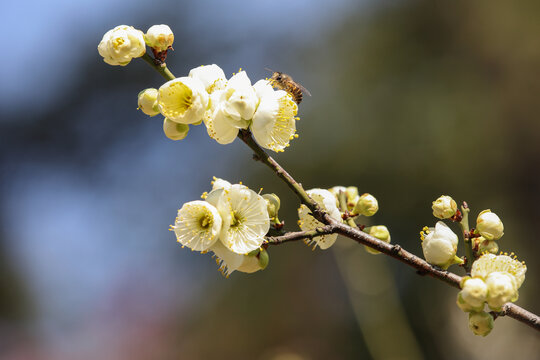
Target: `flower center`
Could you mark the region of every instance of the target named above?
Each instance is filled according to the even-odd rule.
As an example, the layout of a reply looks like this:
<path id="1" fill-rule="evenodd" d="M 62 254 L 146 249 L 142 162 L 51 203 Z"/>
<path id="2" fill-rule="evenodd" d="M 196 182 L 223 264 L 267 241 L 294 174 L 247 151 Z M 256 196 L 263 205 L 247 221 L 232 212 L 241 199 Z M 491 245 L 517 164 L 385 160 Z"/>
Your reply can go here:
<path id="1" fill-rule="evenodd" d="M 206 214 L 199 219 L 199 224 L 202 229 L 208 229 L 212 224 L 212 220 L 210 215 L 208 214 Z"/>

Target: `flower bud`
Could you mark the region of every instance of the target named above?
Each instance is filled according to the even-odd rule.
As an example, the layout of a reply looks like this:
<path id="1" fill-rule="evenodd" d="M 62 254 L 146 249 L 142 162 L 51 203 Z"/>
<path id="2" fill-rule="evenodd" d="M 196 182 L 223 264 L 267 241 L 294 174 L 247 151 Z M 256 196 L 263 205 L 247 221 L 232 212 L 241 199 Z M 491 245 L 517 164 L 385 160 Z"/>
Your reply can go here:
<path id="1" fill-rule="evenodd" d="M 169 139 L 174 140 L 180 140 L 184 139 L 187 135 L 189 130 L 189 126 L 185 124 L 176 123 L 165 117 L 163 125 L 163 130 L 165 134 Z"/>
<path id="2" fill-rule="evenodd" d="M 488 335 L 494 327 L 494 320 L 492 316 L 486 312 L 482 311 L 480 312 L 471 312 L 469 315 L 469 327 L 475 335 L 484 336 Z"/>
<path id="3" fill-rule="evenodd" d="M 364 232 L 378 239 L 387 243 L 390 243 L 391 239 L 391 237 L 389 231 L 386 226 L 382 225 L 377 225 L 379 226 L 372 226 L 364 229 Z M 379 251 L 371 248 L 367 246 L 365 246 L 366 251 L 372 254 L 378 254 L 381 252 Z"/>
<path id="4" fill-rule="evenodd" d="M 437 200 L 433 201 L 432 205 L 433 215 L 440 219 L 447 219 L 452 217 L 456 214 L 457 210 L 457 204 L 451 197 L 446 195 L 441 195 Z"/>
<path id="5" fill-rule="evenodd" d="M 157 102 L 158 90 L 154 88 L 149 88 L 142 91 L 138 94 L 138 108 L 145 114 L 150 116 L 154 116 L 160 113 L 159 108 Z"/>
<path id="6" fill-rule="evenodd" d="M 507 302 L 517 300 L 518 296 L 517 284 L 515 278 L 511 274 L 503 272 L 494 272 L 489 274 L 486 280 L 487 290 L 488 288 L 487 303 L 490 308 L 495 311 L 500 311 L 501 307 Z"/>
<path id="7" fill-rule="evenodd" d="M 376 198 L 370 194 L 366 193 L 360 196 L 354 208 L 353 212 L 360 215 L 369 216 L 373 216 L 378 210 L 378 203 Z"/>
<path id="8" fill-rule="evenodd" d="M 144 36 L 144 40 L 149 47 L 153 48 L 159 52 L 165 51 L 172 46 L 174 39 L 174 35 L 171 30 L 169 26 L 161 24 L 163 25 L 154 25 L 149 28 Z"/>
<path id="9" fill-rule="evenodd" d="M 271 219 L 277 217 L 280 206 L 280 201 L 279 197 L 275 194 L 271 193 L 273 194 L 263 194 L 262 197 L 266 200 L 267 204 L 268 214 Z"/>
<path id="10" fill-rule="evenodd" d="M 499 247 L 496 241 L 493 241 L 487 240 L 483 237 L 481 236 L 479 237 L 474 239 L 476 246 L 477 244 L 478 252 L 479 254 L 486 253 L 497 254 L 499 251 Z"/>
<path id="11" fill-rule="evenodd" d="M 134 28 L 132 26 L 120 25 L 105 33 L 101 41 L 98 46 L 98 52 L 103 57 L 105 62 L 110 65 L 115 65 L 126 66 L 133 58 L 143 56 L 146 52 L 146 48 L 144 39 L 144 35 L 141 31 Z"/>
<path id="12" fill-rule="evenodd" d="M 504 227 L 502 222 L 498 216 L 494 213 L 488 209 L 483 211 L 478 215 L 477 220 L 477 225 L 476 229 L 485 239 L 490 240 L 496 240 L 500 239 L 503 235 Z"/>
<path id="13" fill-rule="evenodd" d="M 458 296 L 458 305 L 462 310 L 467 311 L 479 311 L 483 310 L 484 304 L 486 300 L 488 291 L 487 286 L 484 281 L 480 278 L 469 278 L 463 282 L 462 289 Z M 470 306 L 470 310 L 464 310 L 464 306 L 460 305 L 460 301 Z"/>
<path id="14" fill-rule="evenodd" d="M 436 223 L 435 228 L 429 228 L 425 233 L 421 231 L 422 247 L 426 261 L 433 265 L 437 265 L 444 269 L 448 268 L 451 265 L 457 263 L 462 263 L 462 260 L 456 257 L 458 237 L 444 222 L 440 221 Z"/>
<path id="15" fill-rule="evenodd" d="M 261 250 L 258 256 L 258 263 L 261 269 L 262 270 L 263 270 L 268 266 L 269 260 L 269 256 L 268 252 L 264 249 L 261 249 Z"/>

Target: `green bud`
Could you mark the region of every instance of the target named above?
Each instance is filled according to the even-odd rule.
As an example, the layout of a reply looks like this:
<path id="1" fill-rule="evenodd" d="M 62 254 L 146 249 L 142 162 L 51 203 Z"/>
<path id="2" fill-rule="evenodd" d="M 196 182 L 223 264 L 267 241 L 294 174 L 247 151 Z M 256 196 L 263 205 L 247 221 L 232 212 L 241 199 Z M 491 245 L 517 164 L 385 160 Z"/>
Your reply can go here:
<path id="1" fill-rule="evenodd" d="M 378 210 L 378 203 L 376 198 L 370 194 L 366 193 L 361 195 L 358 200 L 354 208 L 353 212 L 360 215 L 368 216 L 373 216 Z"/>
<path id="2" fill-rule="evenodd" d="M 478 237 L 480 238 L 475 238 L 475 243 L 477 244 L 478 252 L 478 253 L 482 254 L 488 252 L 486 253 L 497 254 L 499 251 L 499 247 L 496 241 L 492 240 L 493 241 L 487 240 L 483 237 Z"/>
<path id="3" fill-rule="evenodd" d="M 365 232 L 370 235 L 380 240 L 385 242 L 390 243 L 391 239 L 391 237 L 389 231 L 386 226 L 382 225 L 376 225 L 378 226 L 373 226 L 365 228 L 364 231 Z M 379 251 L 374 249 L 367 246 L 365 246 L 366 251 L 372 254 L 377 254 L 381 253 Z"/>
<path id="4" fill-rule="evenodd" d="M 258 257 L 258 262 L 261 269 L 262 270 L 263 270 L 268 266 L 269 260 L 269 256 L 268 252 L 264 249 L 261 249 L 261 250 Z"/>
<path id="5" fill-rule="evenodd" d="M 433 201 L 432 205 L 433 215 L 440 219 L 447 219 L 453 217 L 456 213 L 458 209 L 457 204 L 451 197 L 446 195 L 441 195 L 437 200 Z"/>
<path id="6" fill-rule="evenodd" d="M 177 123 L 167 118 L 164 119 L 163 129 L 165 134 L 169 139 L 174 140 L 180 140 L 184 139 L 187 135 L 189 130 L 189 126 L 187 124 L 183 124 Z"/>
<path id="7" fill-rule="evenodd" d="M 469 315 L 469 327 L 475 335 L 484 336 L 488 335 L 492 330 L 494 326 L 494 320 L 492 316 L 486 312 L 483 311 L 479 312 L 471 312 Z"/>
<path id="8" fill-rule="evenodd" d="M 268 212 L 270 218 L 275 218 L 278 216 L 278 212 L 280 207 L 280 201 L 279 197 L 275 194 L 271 193 L 272 194 L 263 194 L 262 197 L 266 200 Z"/>

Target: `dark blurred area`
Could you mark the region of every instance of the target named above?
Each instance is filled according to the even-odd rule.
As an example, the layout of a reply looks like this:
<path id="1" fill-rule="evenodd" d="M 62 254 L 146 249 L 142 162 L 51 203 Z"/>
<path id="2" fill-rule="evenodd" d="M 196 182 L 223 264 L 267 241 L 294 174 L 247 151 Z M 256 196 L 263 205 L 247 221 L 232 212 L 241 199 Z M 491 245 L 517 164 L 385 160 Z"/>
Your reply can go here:
<path id="1" fill-rule="evenodd" d="M 175 76 L 184 76 L 197 65 L 217 63 L 230 75 L 242 67 L 254 82 L 268 76 L 265 66 L 288 73 L 312 92 L 299 107 L 298 138 L 276 159 L 307 188 L 352 185 L 377 197 L 381 210 L 369 221 L 389 227 L 393 241 L 421 256 L 419 230 L 435 224 L 430 205 L 441 193 L 469 203 L 473 220 L 481 210 L 489 208 L 503 219 L 506 234 L 499 243 L 502 251 L 515 252 L 529 267 L 517 304 L 539 314 L 539 249 L 536 224 L 540 219 L 540 104 L 540 1 L 530 0 L 517 2 L 469 1 L 297 1 L 81 2 L 76 4 L 58 0 L 48 4 L 9 4 L 3 33 L 19 37 L 13 51 L 24 58 L 3 57 L 0 105 L 0 359 L 254 359 L 291 360 L 314 359 L 536 359 L 540 351 L 540 336 L 532 329 L 507 317 L 496 320 L 493 332 L 485 338 L 474 336 L 467 326 L 467 316 L 454 305 L 457 290 L 435 280 L 418 276 L 412 269 L 382 255 L 374 256 L 344 238 L 328 251 L 314 250 L 300 243 L 270 248 L 271 263 L 265 271 L 250 275 L 235 272 L 228 280 L 220 275 L 212 257 L 181 249 L 168 229 L 179 207 L 208 190 L 213 175 L 280 195 L 286 228 L 296 230 L 297 199 L 266 167 L 252 160 L 250 150 L 238 141 L 222 147 L 209 138 L 204 127 L 192 127 L 186 140 L 174 143 L 163 135 L 161 117 L 149 118 L 136 109 L 136 94 L 144 88 L 161 86 L 163 79 L 138 58 L 126 67 L 106 66 L 96 49 L 105 31 L 124 23 L 145 31 L 150 25 L 167 23 L 175 33 L 175 44 L 167 62 Z M 23 30 L 14 28 L 22 13 L 28 25 Z"/>

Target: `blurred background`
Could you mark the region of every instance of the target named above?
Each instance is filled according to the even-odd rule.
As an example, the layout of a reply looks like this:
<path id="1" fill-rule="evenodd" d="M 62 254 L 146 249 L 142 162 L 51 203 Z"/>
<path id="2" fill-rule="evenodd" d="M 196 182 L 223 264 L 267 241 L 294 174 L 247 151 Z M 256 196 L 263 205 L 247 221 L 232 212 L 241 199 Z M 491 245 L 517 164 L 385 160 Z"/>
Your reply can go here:
<path id="1" fill-rule="evenodd" d="M 443 193 L 470 204 L 473 221 L 478 212 L 489 207 L 504 220 L 506 234 L 499 243 L 502 251 L 514 251 L 529 266 L 518 304 L 534 312 L 540 313 L 539 251 L 540 191 L 540 2 L 459 1 L 283 1 L 101 1 L 33 1 L 3 3 L 2 34 L 9 39 L 0 72 L 0 359 L 282 359 L 535 359 L 540 352 L 540 337 L 534 330 L 509 318 L 497 319 L 493 332 L 486 338 L 474 336 L 467 326 L 467 316 L 454 305 L 457 290 L 433 279 L 419 276 L 410 268 L 382 255 L 372 256 L 346 238 L 328 251 L 313 251 L 301 242 L 270 248 L 270 264 L 266 271 L 251 275 L 236 273 L 225 280 L 211 257 L 180 248 L 168 228 L 182 203 L 200 198 L 214 175 L 280 195 L 287 229 L 296 230 L 297 199 L 265 166 L 252 160 L 250 150 L 240 141 L 222 147 L 209 138 L 204 127 L 192 127 L 188 138 L 177 143 L 163 136 L 161 117 L 149 118 L 137 110 L 137 92 L 148 87 L 158 87 L 165 81 L 139 58 L 124 68 L 105 65 L 96 49 L 104 33 L 118 24 L 132 25 L 144 31 L 154 24 L 167 23 L 175 33 L 175 44 L 167 62 L 174 75 L 185 76 L 193 66 L 216 63 L 229 75 L 242 67 L 254 81 L 269 76 L 265 66 L 288 73 L 313 93 L 300 105 L 299 139 L 275 158 L 308 188 L 354 185 L 377 196 L 381 210 L 369 221 L 389 226 L 393 241 L 416 254 L 422 254 L 418 233 L 424 225 L 433 226 L 430 203 Z"/>

